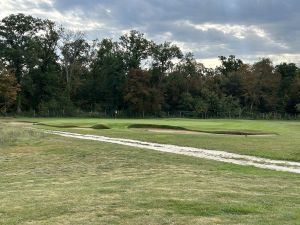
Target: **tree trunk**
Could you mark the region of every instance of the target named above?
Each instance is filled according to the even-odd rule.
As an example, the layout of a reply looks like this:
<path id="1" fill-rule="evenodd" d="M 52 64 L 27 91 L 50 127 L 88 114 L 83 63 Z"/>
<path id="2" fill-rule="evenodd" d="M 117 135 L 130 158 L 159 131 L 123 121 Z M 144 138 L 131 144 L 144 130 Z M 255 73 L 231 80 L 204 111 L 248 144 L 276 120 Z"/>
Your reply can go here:
<path id="1" fill-rule="evenodd" d="M 7 116 L 7 101 L 5 101 L 4 104 L 4 109 L 3 112 L 4 110 L 4 115 Z"/>
<path id="2" fill-rule="evenodd" d="M 22 112 L 21 107 L 21 99 L 20 94 L 18 94 L 17 99 L 17 112 L 18 114 Z"/>

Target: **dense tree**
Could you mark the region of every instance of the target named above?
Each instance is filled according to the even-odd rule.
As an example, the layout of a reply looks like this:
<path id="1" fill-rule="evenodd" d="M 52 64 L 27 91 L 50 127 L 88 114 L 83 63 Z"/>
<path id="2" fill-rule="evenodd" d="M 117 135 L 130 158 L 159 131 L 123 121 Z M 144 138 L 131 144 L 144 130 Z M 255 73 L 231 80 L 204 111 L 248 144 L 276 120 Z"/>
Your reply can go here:
<path id="1" fill-rule="evenodd" d="M 153 67 L 158 68 L 162 74 L 163 74 L 172 68 L 173 65 L 172 60 L 176 58 L 179 59 L 183 57 L 181 50 L 175 45 L 173 45 L 169 42 L 165 42 L 162 44 L 153 44 L 153 46 L 151 52 L 153 59 Z"/>
<path id="2" fill-rule="evenodd" d="M 22 79 L 28 72 L 28 70 L 32 68 L 37 64 L 38 60 L 39 52 L 36 51 L 38 46 L 36 41 L 38 37 L 38 33 L 42 30 L 42 20 L 34 18 L 31 16 L 26 16 L 23 14 L 18 14 L 16 15 L 11 15 L 2 19 L 0 27 L 0 37 L 1 57 L 4 62 L 12 69 L 16 75 L 18 82 L 20 83 Z"/>
<path id="3" fill-rule="evenodd" d="M 297 74 L 300 71 L 294 63 L 288 63 L 290 64 L 285 63 L 281 63 L 281 64 L 276 66 L 276 68 L 277 72 L 281 74 L 281 82 L 279 92 L 280 99 L 279 106 L 280 111 L 286 111 L 290 113 L 295 111 L 293 103 L 294 102 L 290 100 L 291 98 L 291 87 Z"/>
<path id="4" fill-rule="evenodd" d="M 72 95 L 74 95 L 77 89 L 80 85 L 80 81 L 82 76 L 87 73 L 89 62 L 90 46 L 84 38 L 84 34 L 80 32 L 66 31 L 64 30 L 61 35 L 62 39 L 62 46 L 60 47 L 61 53 L 61 59 L 63 68 L 63 72 L 65 79 L 65 93 L 70 102 Z"/>
<path id="5" fill-rule="evenodd" d="M 91 100 L 90 104 L 94 106 L 98 105 L 102 105 L 102 109 L 110 111 L 120 110 L 123 106 L 123 94 L 126 76 L 126 68 L 123 60 L 121 51 L 116 43 L 109 39 L 105 39 L 100 42 L 98 46 L 98 51 L 94 60 L 91 66 L 90 79 L 88 82 L 88 87 L 89 93 Z M 86 90 L 82 90 L 82 92 L 86 92 Z M 84 99 L 88 99 L 88 97 L 84 97 Z"/>
<path id="6" fill-rule="evenodd" d="M 238 72 L 239 70 L 243 65 L 243 61 L 234 57 L 236 56 L 230 55 L 228 58 L 223 56 L 219 56 L 219 58 L 221 62 L 221 66 L 218 67 L 217 70 L 220 74 L 219 75 L 221 76 L 220 81 L 220 86 L 225 95 L 230 96 L 232 96 L 236 101 L 240 101 L 241 103 L 242 89 L 242 83 L 240 73 Z"/>
<path id="7" fill-rule="evenodd" d="M 296 113 L 296 112 L 300 113 L 299 109 L 300 99 L 300 72 L 298 72 L 296 76 L 294 78 L 291 85 L 290 92 L 290 97 L 288 101 L 289 109 L 288 109 L 290 113 Z"/>
<path id="8" fill-rule="evenodd" d="M 253 112 L 254 107 L 259 104 L 260 96 L 260 94 L 259 79 L 253 74 L 251 66 L 247 64 L 245 64 L 236 72 L 241 78 L 242 92 L 242 96 L 240 96 L 244 98 L 245 107 L 250 109 L 251 112 Z"/>
<path id="9" fill-rule="evenodd" d="M 27 94 L 27 98 L 29 102 L 31 102 L 32 107 L 31 108 L 35 110 L 39 110 L 47 105 L 48 108 L 58 109 L 62 107 L 63 103 L 58 103 L 62 100 L 61 92 L 63 88 L 61 84 L 62 79 L 60 75 L 59 77 L 61 71 L 56 52 L 58 46 L 59 36 L 59 32 L 56 28 L 54 22 L 47 20 L 43 21 L 43 33 L 41 33 L 37 40 L 39 48 L 39 57 L 38 62 L 35 66 L 31 71 L 29 78 L 29 87 L 27 88 L 27 92 L 32 94 Z"/>
<path id="10" fill-rule="evenodd" d="M 129 34 L 126 34 L 120 37 L 120 42 L 119 44 L 121 49 L 123 53 L 123 58 L 128 71 L 131 69 L 136 69 L 140 68 L 142 61 L 143 60 L 147 59 L 150 55 L 151 49 L 151 42 L 145 38 L 143 34 L 135 30 L 131 30 Z"/>
<path id="11" fill-rule="evenodd" d="M 0 32 L 0 45 L 1 49 L 0 53 L 3 63 L 14 73 L 21 88 L 18 98 L 18 111 L 20 111 L 22 106 L 26 110 L 33 109 L 37 109 L 40 103 L 49 99 L 53 93 L 53 89 L 56 89 L 58 82 L 54 83 L 50 82 L 50 80 L 56 80 L 59 73 L 56 53 L 56 49 L 59 36 L 54 23 L 48 20 L 43 20 L 30 16 L 26 16 L 22 14 L 12 15 L 5 18 L 1 21 Z"/>
<path id="12" fill-rule="evenodd" d="M 272 64 L 271 60 L 266 58 L 258 62 L 253 65 L 253 73 L 256 77 L 258 81 L 257 86 L 259 87 L 259 91 L 258 93 L 260 96 L 260 106 L 259 104 L 260 111 L 266 112 L 270 112 L 271 111 L 276 110 L 276 106 L 278 102 L 278 93 L 280 86 L 281 79 L 281 75 L 277 72 Z"/>
<path id="13" fill-rule="evenodd" d="M 33 111 L 40 115 L 74 115 L 81 111 L 112 112 L 116 110 L 132 115 L 159 115 L 165 112 L 187 112 L 191 115 L 200 116 L 211 114 L 218 115 L 239 115 L 243 112 L 260 113 L 276 112 L 294 114 L 299 113 L 300 97 L 300 70 L 296 64 L 290 63 L 282 63 L 274 67 L 270 59 L 262 59 L 250 65 L 244 63 L 233 55 L 228 57 L 220 56 L 221 65 L 215 69 L 206 68 L 196 60 L 192 53 L 183 54 L 179 47 L 169 42 L 158 44 L 146 38 L 144 34 L 134 30 L 121 36 L 119 40 L 104 39 L 99 41 L 88 41 L 83 33 L 58 29 L 54 22 L 21 14 L 4 17 L 0 23 L 0 109 L 2 113 L 8 112 Z"/>
<path id="14" fill-rule="evenodd" d="M 133 113 L 137 113 L 141 115 L 150 114 L 161 111 L 162 98 L 159 92 L 156 88 L 151 86 L 151 74 L 145 70 L 137 69 L 131 69 L 129 73 L 125 89 L 124 98 L 128 110 Z"/>
<path id="15" fill-rule="evenodd" d="M 219 56 L 219 58 L 221 62 L 221 66 L 220 66 L 217 68 L 222 74 L 226 76 L 227 75 L 231 72 L 237 71 L 243 64 L 242 60 L 238 59 L 233 55 L 230 55 L 228 58 L 224 56 Z"/>
<path id="16" fill-rule="evenodd" d="M 278 93 L 281 79 L 281 75 L 277 72 L 273 66 L 271 61 L 268 59 L 263 59 L 256 63 L 251 67 L 246 65 L 241 68 L 238 72 L 242 74 L 242 82 L 244 94 L 243 94 L 246 100 L 246 103 L 249 107 L 252 112 L 254 109 L 264 112 L 269 112 L 276 109 L 276 105 L 278 102 Z"/>
<path id="17" fill-rule="evenodd" d="M 0 26 L 0 56 L 5 65 L 9 67 L 13 72 L 17 78 L 17 82 L 21 85 L 22 89 L 21 95 L 24 91 L 24 79 L 27 79 L 28 74 L 34 69 L 39 62 L 39 57 L 41 52 L 38 39 L 38 35 L 43 31 L 43 23 L 41 19 L 34 18 L 31 16 L 26 16 L 23 14 L 19 14 L 15 15 L 11 15 L 2 19 Z M 22 110 L 21 109 L 21 96 L 18 96 L 18 111 Z"/>
<path id="18" fill-rule="evenodd" d="M 0 113 L 2 113 L 6 115 L 8 108 L 15 103 L 17 96 L 17 94 L 20 89 L 14 74 L 10 71 L 6 69 L 3 65 L 0 65 Z"/>
<path id="19" fill-rule="evenodd" d="M 171 73 L 166 77 L 165 94 L 166 101 L 165 108 L 166 111 L 171 111 L 182 110 L 183 106 L 182 107 L 182 102 L 185 102 L 181 99 L 184 97 L 184 93 L 188 93 L 187 89 L 188 83 L 187 79 L 178 71 L 175 71 Z"/>

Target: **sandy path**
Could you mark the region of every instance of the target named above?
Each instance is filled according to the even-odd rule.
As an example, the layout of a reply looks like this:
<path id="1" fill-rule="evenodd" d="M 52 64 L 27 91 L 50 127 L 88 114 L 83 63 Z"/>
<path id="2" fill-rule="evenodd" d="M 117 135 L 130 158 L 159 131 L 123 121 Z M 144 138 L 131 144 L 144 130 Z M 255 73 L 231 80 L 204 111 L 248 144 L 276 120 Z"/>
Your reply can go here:
<path id="1" fill-rule="evenodd" d="M 184 147 L 167 144 L 163 144 L 147 142 L 140 141 L 128 139 L 116 138 L 112 138 L 103 136 L 91 135 L 86 135 L 68 132 L 54 131 L 46 130 L 42 130 L 46 133 L 67 137 L 81 139 L 92 140 L 117 144 L 135 147 L 154 150 L 164 152 L 173 153 L 191 156 L 218 161 L 236 164 L 246 166 L 252 166 L 260 168 L 281 171 L 296 173 L 300 174 L 300 162 L 295 162 L 279 160 L 274 160 L 263 158 L 251 156 L 243 155 L 221 151 L 201 149 L 202 148 Z"/>

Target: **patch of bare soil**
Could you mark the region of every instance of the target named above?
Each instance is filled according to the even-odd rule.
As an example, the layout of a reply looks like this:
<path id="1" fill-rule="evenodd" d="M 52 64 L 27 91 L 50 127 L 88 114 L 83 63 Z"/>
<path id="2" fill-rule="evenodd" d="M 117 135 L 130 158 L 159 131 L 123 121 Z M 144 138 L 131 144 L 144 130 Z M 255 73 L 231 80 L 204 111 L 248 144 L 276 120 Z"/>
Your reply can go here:
<path id="1" fill-rule="evenodd" d="M 23 126 L 33 125 L 33 123 L 29 122 L 9 122 L 8 124 L 12 125 L 16 125 Z"/>

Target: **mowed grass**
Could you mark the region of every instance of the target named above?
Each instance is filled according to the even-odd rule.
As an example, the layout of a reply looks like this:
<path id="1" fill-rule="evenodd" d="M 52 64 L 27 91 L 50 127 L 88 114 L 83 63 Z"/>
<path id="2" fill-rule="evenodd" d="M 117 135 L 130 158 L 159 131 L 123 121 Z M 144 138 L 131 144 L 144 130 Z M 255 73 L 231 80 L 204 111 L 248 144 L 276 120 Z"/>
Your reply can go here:
<path id="1" fill-rule="evenodd" d="M 0 135 L 2 139 L 0 149 L 0 224 L 128 224 L 132 225 L 141 224 L 256 224 L 288 225 L 299 224 L 300 218 L 300 175 L 228 164 L 179 155 L 163 153 L 124 146 L 84 140 L 70 139 L 9 126 L 1 124 Z"/>
<path id="2" fill-rule="evenodd" d="M 13 120 L 39 122 L 49 126 L 37 125 L 33 127 L 67 131 L 81 133 L 89 133 L 114 137 L 128 138 L 154 142 L 163 143 L 217 150 L 223 150 L 236 153 L 257 156 L 274 159 L 280 159 L 294 161 L 300 161 L 300 121 L 271 121 L 215 119 L 213 120 L 189 119 L 93 119 L 63 118 L 59 119 L 55 118 L 39 118 L 35 119 L 23 118 Z M 278 135 L 264 136 L 206 134 L 202 133 L 196 134 L 160 133 L 147 131 L 147 129 L 128 129 L 129 126 L 135 124 L 149 124 L 182 127 L 188 129 L 213 132 L 216 131 L 244 131 L 270 133 L 275 133 Z M 82 128 L 88 128 L 96 125 L 100 124 L 108 127 L 112 129 L 92 129 L 64 128 L 70 126 L 78 126 Z"/>

